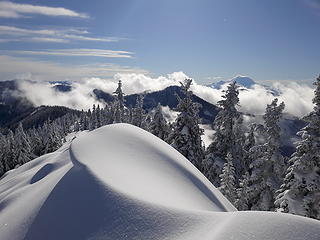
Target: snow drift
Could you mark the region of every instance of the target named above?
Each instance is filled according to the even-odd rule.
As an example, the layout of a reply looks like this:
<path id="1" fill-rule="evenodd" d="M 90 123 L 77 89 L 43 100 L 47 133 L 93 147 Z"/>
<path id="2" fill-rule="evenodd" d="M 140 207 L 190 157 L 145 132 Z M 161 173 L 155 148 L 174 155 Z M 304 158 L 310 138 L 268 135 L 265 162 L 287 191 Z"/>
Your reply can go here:
<path id="1" fill-rule="evenodd" d="M 91 132 L 82 132 L 57 151 L 38 158 L 5 175 L 0 182 L 0 240 L 29 239 L 35 240 L 50 239 L 156 239 L 235 239 L 239 240 L 246 239 L 318 239 L 320 232 L 320 222 L 287 214 L 259 212 L 238 212 L 207 179 L 180 154 L 160 139 L 136 127 L 125 124 L 117 124 L 102 127 Z"/>

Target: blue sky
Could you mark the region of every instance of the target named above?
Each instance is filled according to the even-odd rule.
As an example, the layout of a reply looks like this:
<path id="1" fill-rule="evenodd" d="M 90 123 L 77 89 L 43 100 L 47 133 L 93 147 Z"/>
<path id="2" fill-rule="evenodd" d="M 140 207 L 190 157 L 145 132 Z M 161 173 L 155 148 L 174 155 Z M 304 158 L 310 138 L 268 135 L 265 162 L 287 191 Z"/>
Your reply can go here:
<path id="1" fill-rule="evenodd" d="M 0 80 L 20 77 L 44 80 L 54 80 L 77 79 L 83 77 L 96 77 L 109 78 L 117 72 L 134 72 L 148 74 L 154 76 L 163 75 L 177 71 L 182 71 L 200 83 L 206 84 L 219 79 L 228 79 L 238 74 L 247 75 L 258 81 L 278 80 L 283 81 L 312 81 L 320 72 L 320 0 L 270 0 L 266 1 L 250 0 L 163 0 L 159 1 L 149 0 L 100 0 L 82 1 L 76 0 L 60 1 L 56 0 L 28 1 L 0 1 Z"/>

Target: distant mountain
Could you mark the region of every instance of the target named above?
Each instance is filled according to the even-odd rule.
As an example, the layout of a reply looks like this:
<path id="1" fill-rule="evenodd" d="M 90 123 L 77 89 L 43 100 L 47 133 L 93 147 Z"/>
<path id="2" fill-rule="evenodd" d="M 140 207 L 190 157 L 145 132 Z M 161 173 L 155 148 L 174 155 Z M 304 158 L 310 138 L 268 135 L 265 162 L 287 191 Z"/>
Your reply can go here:
<path id="1" fill-rule="evenodd" d="M 235 82 L 241 87 L 248 89 L 253 89 L 255 85 L 257 85 L 266 89 L 266 91 L 275 96 L 278 96 L 280 93 L 280 91 L 270 86 L 265 85 L 260 83 L 255 82 L 254 80 L 247 76 L 237 76 L 229 80 L 224 80 L 214 83 L 207 85 L 209 87 L 220 90 L 225 84 L 230 84 L 231 82 Z M 241 89 L 244 90 L 246 89 Z"/>
<path id="2" fill-rule="evenodd" d="M 34 106 L 31 102 L 26 99 L 21 91 L 20 92 L 16 80 L 9 81 L 0 81 L 0 128 L 8 128 L 13 129 L 17 126 L 19 122 L 22 122 L 25 129 L 36 127 L 43 124 L 49 118 L 53 120 L 62 116 L 70 112 L 78 112 L 75 110 L 73 110 L 66 107 L 58 106 L 42 106 L 38 107 Z M 59 92 L 65 87 L 57 89 Z"/>
<path id="3" fill-rule="evenodd" d="M 31 102 L 28 101 L 17 88 L 17 81 L 0 81 L 0 127 L 7 127 L 23 118 L 25 116 L 31 113 L 35 109 Z"/>
<path id="4" fill-rule="evenodd" d="M 230 80 L 224 81 L 223 80 L 218 82 L 207 85 L 207 86 L 211 87 L 215 89 L 221 89 L 223 85 L 227 84 L 228 83 L 235 82 L 239 85 L 244 87 L 250 89 L 257 83 L 249 77 L 245 76 L 236 76 Z"/>
<path id="5" fill-rule="evenodd" d="M 14 129 L 21 120 L 25 128 L 42 125 L 44 121 L 49 118 L 53 120 L 73 110 L 65 107 L 53 106 L 47 106 L 35 107 L 24 97 L 17 87 L 16 81 L 5 81 L 0 83 L 0 128 L 9 128 Z M 167 106 L 173 110 L 177 107 L 178 101 L 175 95 L 176 94 L 181 97 L 183 96 L 180 86 L 171 86 L 159 91 L 146 93 L 145 92 L 144 105 L 144 109 L 150 111 L 159 103 L 163 106 Z M 293 143 L 296 138 L 296 133 L 306 124 L 301 120 L 292 116 L 286 115 L 281 122 L 281 127 L 283 132 L 282 137 L 283 144 L 282 149 L 284 155 L 288 156 L 295 150 Z M 199 113 L 203 124 L 211 124 L 219 111 L 218 107 L 210 103 L 195 95 L 192 95 L 193 101 L 198 103 L 201 105 Z M 96 99 L 104 102 L 109 103 L 115 100 L 114 96 L 99 89 L 93 89 L 92 94 Z M 56 82 L 52 83 L 52 86 L 56 91 L 67 92 L 72 89 L 72 85 L 68 82 Z M 253 80 L 247 77 L 236 77 L 235 80 L 243 86 L 252 87 L 255 83 Z M 138 94 L 125 95 L 126 107 L 135 107 Z M 255 118 L 257 122 L 262 122 L 262 116 L 256 116 Z"/>
<path id="6" fill-rule="evenodd" d="M 154 92 L 145 93 L 143 108 L 147 110 L 151 110 L 156 107 L 159 103 L 163 106 L 167 106 L 172 109 L 177 108 L 178 101 L 175 94 L 181 97 L 183 96 L 183 92 L 179 86 L 170 86 L 162 90 Z M 199 115 L 202 119 L 204 123 L 212 123 L 212 122 L 219 111 L 218 107 L 212 104 L 193 94 L 192 97 L 193 101 L 200 104 Z M 93 93 L 98 100 L 102 100 L 108 103 L 114 101 L 114 96 L 101 90 L 95 89 L 94 88 Z M 125 96 L 125 103 L 127 107 L 135 107 L 137 98 L 139 95 L 137 94 L 133 94 Z"/>

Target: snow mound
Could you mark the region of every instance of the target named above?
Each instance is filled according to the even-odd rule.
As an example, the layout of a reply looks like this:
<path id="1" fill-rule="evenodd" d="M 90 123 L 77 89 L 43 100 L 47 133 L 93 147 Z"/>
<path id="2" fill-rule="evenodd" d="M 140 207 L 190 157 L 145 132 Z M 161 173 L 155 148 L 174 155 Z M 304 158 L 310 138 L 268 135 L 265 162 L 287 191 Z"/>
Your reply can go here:
<path id="1" fill-rule="evenodd" d="M 318 221 L 286 214 L 258 212 L 237 212 L 234 208 L 208 180 L 179 153 L 161 140 L 139 128 L 125 124 L 116 124 L 103 127 L 90 132 L 84 132 L 55 152 L 36 159 L 7 174 L 0 181 L 0 240 L 30 239 L 34 240 L 51 239 L 168 239 L 239 239 L 318 239 L 320 226 Z"/>

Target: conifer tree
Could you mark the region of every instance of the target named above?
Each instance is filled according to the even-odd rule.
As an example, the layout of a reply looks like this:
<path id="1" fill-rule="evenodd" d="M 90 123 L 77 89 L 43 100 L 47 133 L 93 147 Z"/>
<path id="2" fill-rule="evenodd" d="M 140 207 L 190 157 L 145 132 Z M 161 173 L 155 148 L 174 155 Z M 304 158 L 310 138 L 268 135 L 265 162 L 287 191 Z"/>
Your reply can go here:
<path id="1" fill-rule="evenodd" d="M 250 179 L 249 173 L 245 173 L 239 182 L 239 187 L 237 190 L 237 199 L 235 203 L 236 208 L 241 211 L 244 211 L 249 209 L 249 200 L 250 202 L 249 196 L 249 192 L 250 190 L 248 186 L 249 184 L 249 177 Z"/>
<path id="2" fill-rule="evenodd" d="M 7 163 L 8 145 L 6 138 L 3 134 L 0 133 L 0 150 L 1 148 L 0 155 L 0 178 L 8 169 L 9 171 L 8 167 L 9 168 Z"/>
<path id="3" fill-rule="evenodd" d="M 251 156 L 253 160 L 250 166 L 250 173 L 251 173 L 249 182 L 250 194 L 250 208 L 253 210 L 274 210 L 274 203 L 275 191 L 278 189 L 282 182 L 284 165 L 284 159 L 280 152 L 280 132 L 281 130 L 278 124 L 282 116 L 282 112 L 284 109 L 284 103 L 277 104 L 278 100 L 274 99 L 271 104 L 267 104 L 266 112 L 263 117 L 265 122 L 266 143 L 254 146 L 250 150 Z"/>
<path id="4" fill-rule="evenodd" d="M 146 114 L 144 108 L 143 110 L 143 105 L 144 97 L 141 93 L 137 98 L 136 101 L 136 105 L 132 110 L 132 116 L 131 123 L 136 126 L 141 128 L 146 129 Z"/>
<path id="5" fill-rule="evenodd" d="M 90 111 L 89 126 L 89 130 L 91 131 L 95 129 L 96 129 L 97 120 L 96 115 L 96 108 L 95 104 L 93 104 L 92 111 L 91 113 Z"/>
<path id="6" fill-rule="evenodd" d="M 15 134 L 16 154 L 16 165 L 21 165 L 31 160 L 32 158 L 30 142 L 28 138 L 23 129 L 23 128 L 21 121 L 17 129 L 16 130 Z"/>
<path id="7" fill-rule="evenodd" d="M 123 122 L 124 114 L 124 108 L 125 110 L 124 104 L 125 100 L 124 99 L 124 94 L 122 90 L 122 84 L 121 80 L 119 80 L 118 85 L 118 87 L 114 93 L 116 97 L 116 100 L 114 114 L 114 121 L 115 123 L 119 123 Z"/>
<path id="8" fill-rule="evenodd" d="M 43 141 L 40 134 L 41 134 L 41 127 L 36 128 L 38 129 L 33 128 L 28 131 L 29 138 L 30 140 L 31 152 L 32 152 L 34 156 L 41 156 L 41 155 L 43 152 L 45 147 Z"/>
<path id="9" fill-rule="evenodd" d="M 102 125 L 102 121 L 101 117 L 102 118 L 101 114 L 102 110 L 101 111 L 100 106 L 98 103 L 96 110 L 96 128 L 100 128 Z"/>
<path id="10" fill-rule="evenodd" d="M 227 155 L 226 162 L 223 168 L 222 173 L 220 176 L 221 181 L 220 179 L 221 184 L 219 188 L 219 189 L 224 196 L 232 203 L 234 204 L 236 202 L 237 196 L 236 188 L 235 183 L 235 170 L 233 165 L 232 156 L 230 153 Z"/>
<path id="11" fill-rule="evenodd" d="M 166 120 L 163 115 L 160 103 L 159 103 L 156 108 L 155 112 L 149 127 L 149 131 L 156 136 L 164 140 L 168 137 L 170 131 Z"/>
<path id="12" fill-rule="evenodd" d="M 180 112 L 178 116 L 173 125 L 173 130 L 169 136 L 167 141 L 199 169 L 201 169 L 201 165 L 204 155 L 204 151 L 201 138 L 201 135 L 203 135 L 203 129 L 199 128 L 200 119 L 198 115 L 199 105 L 192 101 L 192 92 L 190 88 L 192 81 L 191 79 L 185 79 L 183 83 L 181 83 L 181 88 L 183 92 L 183 98 L 180 98 L 177 94 L 176 96 L 179 102 L 176 110 Z"/>
<path id="13" fill-rule="evenodd" d="M 250 149 L 256 145 L 255 134 L 255 124 L 251 125 L 247 136 L 246 135 L 244 146 L 244 166 L 245 174 L 249 171 L 250 165 L 252 161 L 252 157 L 250 153 Z"/>
<path id="14" fill-rule="evenodd" d="M 300 215 L 317 219 L 320 219 L 320 75 L 314 84 L 316 87 L 315 92 L 314 90 L 315 95 L 313 99 L 314 107 L 313 111 L 303 119 L 308 123 L 298 134 L 301 138 L 296 147 L 296 151 L 289 160 L 290 166 L 287 170 L 283 185 L 279 189 L 275 204 L 278 210 L 284 212 Z"/>
<path id="15" fill-rule="evenodd" d="M 213 128 L 215 131 L 213 135 L 213 140 L 206 150 L 206 157 L 203 162 L 204 168 L 204 173 L 211 182 L 216 185 L 219 185 L 219 176 L 226 161 L 227 153 L 231 154 L 236 171 L 237 178 L 241 176 L 245 171 L 244 162 L 244 152 L 243 147 L 245 139 L 243 130 L 242 129 L 242 116 L 236 108 L 239 103 L 238 95 L 239 95 L 238 87 L 234 81 L 228 87 L 218 104 L 221 108 L 213 123 Z"/>

